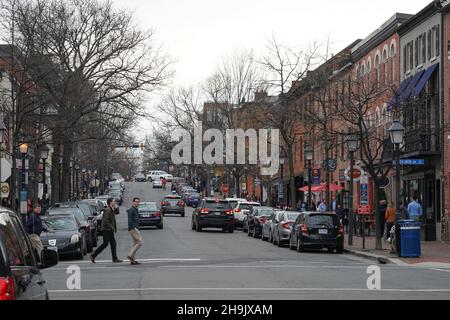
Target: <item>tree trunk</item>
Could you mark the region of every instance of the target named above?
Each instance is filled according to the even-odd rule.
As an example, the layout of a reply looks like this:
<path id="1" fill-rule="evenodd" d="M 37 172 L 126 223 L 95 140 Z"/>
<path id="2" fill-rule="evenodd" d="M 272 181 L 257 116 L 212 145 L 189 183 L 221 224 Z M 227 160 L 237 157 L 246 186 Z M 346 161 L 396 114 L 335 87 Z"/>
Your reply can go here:
<path id="1" fill-rule="evenodd" d="M 60 201 L 64 202 L 65 201 L 69 200 L 70 195 L 71 173 L 70 161 L 72 156 L 73 146 L 70 142 L 64 144 L 63 151 L 62 177 L 61 180 L 61 188 Z"/>
<path id="2" fill-rule="evenodd" d="M 381 242 L 382 235 L 382 231 L 380 230 L 381 224 L 381 214 L 379 210 L 380 194 L 378 179 L 374 179 L 374 205 L 375 209 L 376 225 L 376 236 L 375 249 L 378 250 L 382 250 L 382 240 Z"/>
<path id="3" fill-rule="evenodd" d="M 51 173 L 51 201 L 52 205 L 58 202 L 60 202 L 60 165 L 59 161 L 60 157 L 60 144 L 56 142 L 53 146 L 54 152 L 53 152 L 51 168 L 52 168 Z"/>
<path id="4" fill-rule="evenodd" d="M 291 202 L 291 206 L 292 208 L 296 208 L 296 201 L 297 203 L 296 197 L 296 193 L 295 176 L 294 161 L 293 156 L 292 145 L 291 145 L 289 147 L 288 145 L 288 150 L 289 170 L 290 184 Z"/>

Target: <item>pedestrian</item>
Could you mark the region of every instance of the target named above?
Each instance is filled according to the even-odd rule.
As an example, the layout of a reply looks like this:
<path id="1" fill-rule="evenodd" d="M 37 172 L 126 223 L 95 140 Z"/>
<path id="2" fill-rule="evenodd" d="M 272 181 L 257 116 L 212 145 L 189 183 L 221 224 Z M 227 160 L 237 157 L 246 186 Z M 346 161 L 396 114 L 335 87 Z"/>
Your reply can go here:
<path id="1" fill-rule="evenodd" d="M 107 198 L 107 207 L 104 211 L 102 221 L 101 228 L 103 236 L 103 241 L 102 245 L 98 247 L 90 257 L 92 263 L 95 263 L 95 259 L 109 244 L 111 248 L 112 262 L 117 263 L 124 262 L 117 257 L 116 249 L 116 245 L 115 234 L 117 231 L 117 225 L 115 215 L 117 214 L 118 210 L 116 203 L 114 198 Z"/>
<path id="2" fill-rule="evenodd" d="M 385 200 L 381 200 L 379 205 L 380 221 L 380 234 L 382 239 L 385 231 L 385 216 L 387 208 L 387 201 Z"/>
<path id="3" fill-rule="evenodd" d="M 327 209 L 325 203 L 322 201 L 321 201 L 318 206 L 319 211 L 322 212 L 326 212 Z"/>
<path id="4" fill-rule="evenodd" d="M 25 223 L 25 229 L 29 236 L 32 245 L 34 249 L 36 249 L 38 256 L 40 262 L 41 260 L 41 255 L 44 248 L 42 242 L 40 238 L 42 231 L 48 231 L 48 230 L 43 223 L 40 217 L 41 213 L 41 207 L 39 204 L 35 204 L 33 209 L 33 213 L 30 215 Z"/>
<path id="5" fill-rule="evenodd" d="M 299 199 L 296 206 L 299 212 L 300 211 L 302 210 L 302 206 L 303 202 L 302 199 Z"/>
<path id="6" fill-rule="evenodd" d="M 163 190 L 166 190 L 166 185 L 167 181 L 165 177 L 163 177 L 162 180 L 162 186 Z"/>
<path id="7" fill-rule="evenodd" d="M 139 224 L 139 215 L 138 208 L 140 201 L 139 197 L 134 197 L 133 200 L 132 207 L 127 210 L 128 218 L 128 230 L 133 240 L 133 244 L 130 252 L 127 257 L 132 265 L 136 265 L 140 264 L 135 257 L 136 252 L 142 247 L 143 241 L 139 229 L 138 230 Z"/>
<path id="8" fill-rule="evenodd" d="M 336 214 L 340 222 L 342 223 L 343 218 L 344 214 L 344 211 L 341 205 L 342 204 L 337 203 L 336 210 Z"/>
<path id="9" fill-rule="evenodd" d="M 408 218 L 412 220 L 414 220 L 418 222 L 423 213 L 421 205 L 417 202 L 417 195 L 414 195 L 413 197 L 413 201 L 408 204 L 407 213 L 408 211 Z"/>
<path id="10" fill-rule="evenodd" d="M 394 204 L 391 200 L 386 210 L 385 217 L 387 229 L 386 235 L 385 239 L 387 240 L 390 236 L 390 232 L 395 222 L 395 218 L 396 212 Z"/>

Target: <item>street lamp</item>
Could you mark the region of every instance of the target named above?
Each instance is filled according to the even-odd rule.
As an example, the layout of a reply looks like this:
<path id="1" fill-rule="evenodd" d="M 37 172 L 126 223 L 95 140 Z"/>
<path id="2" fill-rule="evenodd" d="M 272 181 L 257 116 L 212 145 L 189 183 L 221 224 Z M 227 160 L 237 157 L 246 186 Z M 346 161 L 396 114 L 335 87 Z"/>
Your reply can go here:
<path id="1" fill-rule="evenodd" d="M 311 163 L 314 154 L 313 149 L 311 145 L 307 144 L 305 147 L 304 151 L 305 153 L 305 157 L 308 163 L 308 204 L 307 206 L 308 210 L 311 210 L 312 206 L 312 197 L 311 193 L 312 179 L 312 172 Z"/>
<path id="2" fill-rule="evenodd" d="M 19 150 L 22 155 L 22 190 L 20 196 L 20 211 L 22 215 L 26 215 L 28 210 L 27 209 L 28 194 L 27 194 L 25 178 L 26 178 L 25 173 L 25 159 L 28 152 L 28 145 L 27 143 L 23 143 L 19 145 Z"/>
<path id="3" fill-rule="evenodd" d="M 4 142 L 4 133 L 6 130 L 7 129 L 4 123 L 2 122 L 0 122 L 0 185 L 3 181 L 1 175 L 1 144 L 5 143 Z"/>
<path id="4" fill-rule="evenodd" d="M 394 119 L 392 125 L 388 130 L 390 135 L 390 139 L 392 143 L 393 143 L 395 147 L 394 154 L 395 161 L 396 183 L 395 194 L 396 192 L 396 210 L 395 221 L 396 223 L 400 214 L 401 216 L 400 205 L 400 174 L 399 169 L 400 155 L 399 148 L 401 143 L 403 143 L 405 128 L 398 119 Z"/>
<path id="5" fill-rule="evenodd" d="M 40 156 L 42 160 L 43 166 L 42 182 L 43 186 L 42 205 L 42 212 L 45 213 L 46 207 L 46 196 L 47 192 L 46 177 L 46 160 L 48 159 L 49 149 L 45 146 L 41 149 L 41 153 Z"/>
<path id="6" fill-rule="evenodd" d="M 75 164 L 75 184 L 76 188 L 75 188 L 74 192 L 76 192 L 76 199 L 78 199 L 79 195 L 79 179 L 78 175 L 79 171 L 80 168 L 78 164 Z"/>
<path id="7" fill-rule="evenodd" d="M 350 246 L 353 245 L 354 217 L 353 208 L 353 176 L 354 156 L 354 152 L 359 149 L 359 138 L 357 134 L 349 131 L 346 137 L 347 148 L 350 155 L 350 175 L 349 198 L 349 211 L 348 215 L 349 225 L 348 245 Z"/>
<path id="8" fill-rule="evenodd" d="M 85 177 L 86 179 L 86 168 L 82 168 L 82 185 L 83 199 L 85 196 L 85 194 L 87 191 Z"/>

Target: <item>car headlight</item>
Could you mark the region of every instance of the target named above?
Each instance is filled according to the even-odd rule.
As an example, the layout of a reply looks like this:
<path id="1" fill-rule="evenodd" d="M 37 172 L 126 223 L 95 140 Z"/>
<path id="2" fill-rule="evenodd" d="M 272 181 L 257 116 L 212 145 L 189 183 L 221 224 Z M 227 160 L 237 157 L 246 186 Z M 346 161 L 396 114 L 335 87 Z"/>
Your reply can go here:
<path id="1" fill-rule="evenodd" d="M 75 243 L 79 242 L 79 238 L 80 239 L 78 234 L 74 234 L 74 236 L 73 234 L 70 240 L 71 243 Z"/>

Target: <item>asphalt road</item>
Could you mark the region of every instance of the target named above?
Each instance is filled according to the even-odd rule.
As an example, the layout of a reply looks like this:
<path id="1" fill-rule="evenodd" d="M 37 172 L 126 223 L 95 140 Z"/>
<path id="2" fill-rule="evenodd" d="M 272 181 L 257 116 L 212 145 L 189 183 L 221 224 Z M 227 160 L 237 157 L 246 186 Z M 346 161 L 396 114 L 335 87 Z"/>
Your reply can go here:
<path id="1" fill-rule="evenodd" d="M 192 208 L 188 209 L 185 217 L 166 215 L 163 229 L 149 228 L 140 230 L 145 244 L 136 256 L 143 265 L 131 266 L 126 258 L 131 245 L 131 238 L 127 230 L 126 208 L 130 207 L 132 197 L 137 196 L 143 201 L 160 201 L 163 195 L 170 192 L 152 188 L 151 183 L 126 183 L 124 204 L 120 209 L 121 213 L 118 217 L 118 255 L 125 263 L 112 264 L 109 247 L 100 254 L 95 265 L 86 256 L 84 260 L 62 260 L 58 265 L 43 272 L 48 286 L 51 299 L 183 299 L 249 299 L 253 300 L 274 299 L 410 299 L 450 299 L 450 269 L 425 268 L 391 265 L 382 265 L 347 254 L 330 254 L 326 252 L 316 252 L 298 253 L 287 248 L 279 248 L 267 242 L 251 238 L 241 231 L 231 234 L 208 228 L 200 233 L 191 230 L 190 223 Z M 81 289 L 70 290 L 67 286 L 67 267 L 79 266 L 81 273 Z M 369 266 L 379 266 L 381 289 L 369 290 L 367 284 Z"/>

